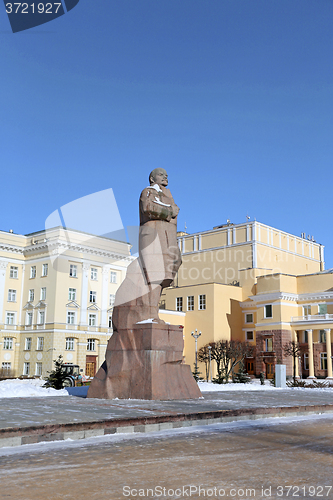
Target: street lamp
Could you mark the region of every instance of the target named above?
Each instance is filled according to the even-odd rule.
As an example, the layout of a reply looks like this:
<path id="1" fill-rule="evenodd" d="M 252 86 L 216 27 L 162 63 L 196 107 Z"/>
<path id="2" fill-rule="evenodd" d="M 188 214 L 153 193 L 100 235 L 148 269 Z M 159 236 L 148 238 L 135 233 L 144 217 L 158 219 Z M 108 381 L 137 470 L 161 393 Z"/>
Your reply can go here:
<path id="1" fill-rule="evenodd" d="M 197 363 L 197 341 L 200 336 L 201 336 L 201 332 L 200 330 L 198 334 L 198 332 L 196 328 L 195 330 L 195 334 L 192 330 L 191 335 L 194 337 L 195 341 L 195 370 L 196 376 L 198 372 Z"/>

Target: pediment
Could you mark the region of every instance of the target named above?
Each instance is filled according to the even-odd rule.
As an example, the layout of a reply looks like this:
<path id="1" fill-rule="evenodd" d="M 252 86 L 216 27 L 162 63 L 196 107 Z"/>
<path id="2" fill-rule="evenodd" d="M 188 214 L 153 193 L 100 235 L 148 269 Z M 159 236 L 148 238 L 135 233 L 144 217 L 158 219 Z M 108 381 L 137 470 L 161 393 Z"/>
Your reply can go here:
<path id="1" fill-rule="evenodd" d="M 25 306 L 24 305 L 23 309 L 26 310 L 34 309 L 34 307 L 32 303 L 31 302 L 27 302 Z"/>
<path id="2" fill-rule="evenodd" d="M 66 305 L 66 307 L 73 308 L 78 308 L 80 307 L 76 301 L 73 300 L 69 302 Z"/>
<path id="3" fill-rule="evenodd" d="M 44 300 L 40 300 L 36 305 L 35 308 L 45 308 L 47 305 Z"/>
<path id="4" fill-rule="evenodd" d="M 93 304 L 91 305 L 88 307 L 87 306 L 87 310 L 99 311 L 100 309 L 97 305 Z"/>

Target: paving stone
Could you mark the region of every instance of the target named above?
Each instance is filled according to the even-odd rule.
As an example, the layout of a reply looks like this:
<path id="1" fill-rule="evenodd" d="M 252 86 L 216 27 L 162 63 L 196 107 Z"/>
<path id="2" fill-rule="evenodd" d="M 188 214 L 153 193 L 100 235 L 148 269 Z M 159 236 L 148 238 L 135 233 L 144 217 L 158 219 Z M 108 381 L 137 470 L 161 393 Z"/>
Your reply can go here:
<path id="1" fill-rule="evenodd" d="M 316 415 L 310 418 L 294 417 L 294 421 L 278 418 L 236 423 L 199 428 L 191 427 L 187 431 L 150 434 L 115 435 L 87 442 L 65 442 L 59 447 L 51 444 L 0 451 L 0 500 L 69 500 L 74 497 L 81 500 L 114 500 L 139 498 L 138 490 L 153 490 L 158 486 L 165 488 L 166 494 L 145 495 L 140 498 L 189 498 L 196 500 L 203 498 L 225 498 L 271 500 L 294 498 L 323 498 L 332 499 L 332 489 L 333 451 L 332 415 Z M 172 490 L 188 491 L 189 485 L 193 486 L 192 496 L 172 494 Z M 211 495 L 211 488 L 224 489 L 225 495 Z M 132 490 L 132 495 L 124 496 L 126 486 Z M 200 486 L 202 494 L 197 493 Z"/>

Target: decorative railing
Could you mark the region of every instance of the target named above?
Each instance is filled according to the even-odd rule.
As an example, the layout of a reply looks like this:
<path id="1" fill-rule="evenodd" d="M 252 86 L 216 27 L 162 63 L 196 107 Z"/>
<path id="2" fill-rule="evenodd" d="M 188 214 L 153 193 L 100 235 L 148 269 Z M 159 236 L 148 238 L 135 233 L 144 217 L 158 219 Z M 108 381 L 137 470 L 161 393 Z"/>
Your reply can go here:
<path id="1" fill-rule="evenodd" d="M 9 330 L 15 330 L 17 329 L 17 325 L 13 324 L 5 324 L 4 327 L 4 329 Z"/>
<path id="2" fill-rule="evenodd" d="M 319 314 L 315 315 L 309 315 L 293 317 L 291 318 L 291 322 L 322 322 L 328 320 L 332 321 L 333 319 L 333 314 Z"/>
<path id="3" fill-rule="evenodd" d="M 72 330 L 76 330 L 78 329 L 78 325 L 76 324 L 74 324 L 66 323 L 66 329 Z"/>

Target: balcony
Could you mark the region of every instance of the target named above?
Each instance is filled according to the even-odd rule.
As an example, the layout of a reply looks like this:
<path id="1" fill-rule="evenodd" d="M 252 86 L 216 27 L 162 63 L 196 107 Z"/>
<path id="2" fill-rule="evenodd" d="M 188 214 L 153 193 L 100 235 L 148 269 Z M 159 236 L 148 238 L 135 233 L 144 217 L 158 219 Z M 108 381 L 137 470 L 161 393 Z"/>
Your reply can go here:
<path id="1" fill-rule="evenodd" d="M 67 323 L 66 324 L 66 329 L 72 330 L 76 330 L 78 329 L 78 325 L 77 324 Z"/>
<path id="2" fill-rule="evenodd" d="M 96 326 L 91 325 L 87 326 L 87 331 L 96 332 L 100 331 L 99 330 L 99 327 L 97 326 Z"/>
<path id="3" fill-rule="evenodd" d="M 319 314 L 315 315 L 311 315 L 292 317 L 291 319 L 291 323 L 305 323 L 309 322 L 314 323 L 333 322 L 333 314 Z"/>
<path id="4" fill-rule="evenodd" d="M 5 324 L 4 327 L 4 329 L 9 330 L 15 330 L 17 329 L 17 325 L 15 324 Z"/>

